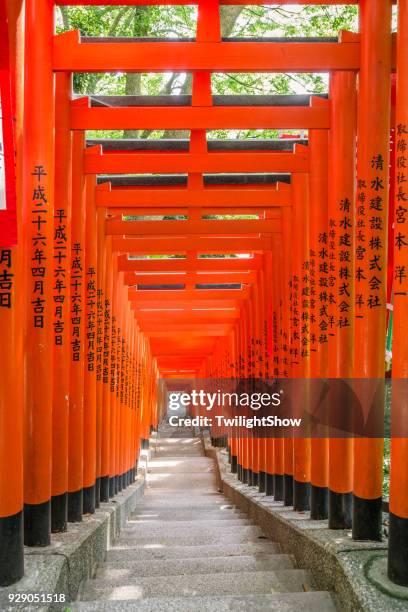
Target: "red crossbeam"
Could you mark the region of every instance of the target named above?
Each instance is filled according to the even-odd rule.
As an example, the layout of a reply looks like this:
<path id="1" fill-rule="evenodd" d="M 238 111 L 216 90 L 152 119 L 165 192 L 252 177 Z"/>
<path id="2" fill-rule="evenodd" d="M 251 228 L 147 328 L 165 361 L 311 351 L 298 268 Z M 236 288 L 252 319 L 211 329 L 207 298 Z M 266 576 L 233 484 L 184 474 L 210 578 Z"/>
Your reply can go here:
<path id="1" fill-rule="evenodd" d="M 85 156 L 85 174 L 120 174 L 165 173 L 221 173 L 244 172 L 267 172 L 272 173 L 309 172 L 308 150 L 302 149 L 301 152 L 291 153 L 269 153 L 265 152 L 257 153 L 253 152 L 247 153 L 209 153 L 205 154 L 183 153 L 133 153 L 105 154 L 97 155 L 93 153 Z"/>

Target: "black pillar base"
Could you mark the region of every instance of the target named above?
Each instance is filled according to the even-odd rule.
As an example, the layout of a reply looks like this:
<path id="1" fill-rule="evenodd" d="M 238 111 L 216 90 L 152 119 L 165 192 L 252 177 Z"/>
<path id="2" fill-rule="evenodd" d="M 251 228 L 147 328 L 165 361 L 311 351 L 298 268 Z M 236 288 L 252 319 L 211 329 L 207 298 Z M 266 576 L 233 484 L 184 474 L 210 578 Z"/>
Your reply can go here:
<path id="1" fill-rule="evenodd" d="M 100 501 L 103 502 L 109 502 L 109 478 L 108 476 L 104 476 L 100 478 Z"/>
<path id="2" fill-rule="evenodd" d="M 116 492 L 118 493 L 122 491 L 122 479 L 120 474 L 119 474 L 115 476 L 115 480 Z"/>
<path id="3" fill-rule="evenodd" d="M 382 541 L 382 497 L 370 500 L 364 499 L 353 494 L 353 511 L 352 536 L 354 540 L 363 540 Z"/>
<path id="4" fill-rule="evenodd" d="M 310 483 L 305 482 L 301 482 L 294 480 L 293 483 L 293 507 L 295 511 L 306 511 L 310 510 Z"/>
<path id="5" fill-rule="evenodd" d="M 44 547 L 50 545 L 51 541 L 51 500 L 40 504 L 24 504 L 24 542 L 26 546 L 33 546 Z"/>
<path id="6" fill-rule="evenodd" d="M 293 476 L 289 474 L 284 474 L 284 486 L 283 488 L 284 492 L 284 496 L 283 500 L 284 502 L 284 506 L 293 506 Z"/>
<path id="7" fill-rule="evenodd" d="M 231 449 L 229 445 L 227 449 L 228 457 L 228 462 L 231 463 Z"/>
<path id="8" fill-rule="evenodd" d="M 281 474 L 274 474 L 274 497 L 275 501 L 283 501 L 284 496 L 283 495 L 283 475 Z"/>
<path id="9" fill-rule="evenodd" d="M 328 502 L 328 507 L 329 511 L 328 516 L 328 525 L 329 529 L 339 530 L 340 529 L 350 529 L 352 525 L 352 493 L 338 493 L 333 491 L 329 491 Z"/>
<path id="10" fill-rule="evenodd" d="M 402 518 L 390 513 L 389 516 L 389 535 L 388 558 L 388 576 L 391 581 L 396 584 L 407 587 L 408 585 L 408 518 Z"/>
<path id="11" fill-rule="evenodd" d="M 237 475 L 238 479 L 242 482 L 243 478 L 243 470 L 241 465 L 239 463 L 237 466 Z"/>
<path id="12" fill-rule="evenodd" d="M 242 468 L 242 481 L 244 484 L 248 484 L 249 480 L 249 469 L 246 468 Z"/>
<path id="13" fill-rule="evenodd" d="M 248 486 L 252 486 L 253 482 L 253 474 L 252 470 L 248 468 L 248 480 L 247 482 Z"/>
<path id="14" fill-rule="evenodd" d="M 23 510 L 16 514 L 5 517 L 0 517 L 0 587 L 6 587 L 16 582 L 22 578 L 24 574 L 24 551 L 23 547 L 24 539 L 24 527 Z"/>
<path id="15" fill-rule="evenodd" d="M 266 473 L 265 488 L 265 495 L 268 496 L 273 496 L 274 494 L 274 477 L 272 474 Z"/>
<path id="16" fill-rule="evenodd" d="M 116 492 L 115 489 L 115 477 L 109 477 L 109 497 L 112 498 L 114 497 Z"/>
<path id="17" fill-rule="evenodd" d="M 83 487 L 83 514 L 91 514 L 95 513 L 95 485 L 91 485 L 90 487 Z"/>
<path id="18" fill-rule="evenodd" d="M 101 499 L 100 498 L 101 492 L 100 494 L 101 488 L 101 479 L 98 477 L 95 482 L 95 508 L 99 508 Z"/>
<path id="19" fill-rule="evenodd" d="M 265 493 L 266 481 L 266 473 L 261 471 L 259 473 L 259 492 L 263 493 L 264 491 Z"/>
<path id="20" fill-rule="evenodd" d="M 238 464 L 237 463 L 237 457 L 233 455 L 231 457 L 231 473 L 237 473 Z"/>
<path id="21" fill-rule="evenodd" d="M 259 473 L 257 472 L 252 472 L 252 486 L 257 487 L 259 486 Z"/>
<path id="22" fill-rule="evenodd" d="M 148 439 L 142 439 L 141 442 L 141 449 L 145 450 L 148 449 L 149 449 L 150 444 L 150 440 Z"/>
<path id="23" fill-rule="evenodd" d="M 310 518 L 313 520 L 324 520 L 328 518 L 328 487 L 319 487 L 311 484 L 310 501 Z"/>
<path id="24" fill-rule="evenodd" d="M 82 522 L 83 506 L 83 489 L 75 492 L 68 492 L 68 522 Z"/>
<path id="25" fill-rule="evenodd" d="M 64 493 L 56 496 L 52 496 L 51 501 L 51 532 L 56 533 L 67 532 L 68 510 L 68 493 Z"/>

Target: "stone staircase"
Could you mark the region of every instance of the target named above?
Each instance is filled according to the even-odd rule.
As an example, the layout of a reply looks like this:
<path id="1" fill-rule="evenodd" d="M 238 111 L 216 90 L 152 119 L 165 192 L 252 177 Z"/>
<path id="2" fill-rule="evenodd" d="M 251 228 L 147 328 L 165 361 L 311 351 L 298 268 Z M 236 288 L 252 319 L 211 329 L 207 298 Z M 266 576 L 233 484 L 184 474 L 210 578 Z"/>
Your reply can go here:
<path id="1" fill-rule="evenodd" d="M 282 612 L 307 611 L 331 612 L 336 609 L 330 594 L 313 590 L 313 579 L 307 570 L 297 568 L 291 556 L 280 552 L 279 545 L 269 540 L 246 516 L 229 504 L 227 499 L 217 491 L 213 461 L 203 455 L 201 440 L 194 438 L 191 429 L 180 430 L 163 425 L 153 449 L 148 471 L 148 484 L 145 496 L 129 519 L 127 525 L 113 548 L 108 551 L 105 562 L 98 567 L 94 578 L 87 581 L 83 586 L 77 602 L 71 606 L 71 610 L 91 611 L 120 610 L 192 612 L 204 611 L 221 612 L 228 610 L 274 610 Z"/>

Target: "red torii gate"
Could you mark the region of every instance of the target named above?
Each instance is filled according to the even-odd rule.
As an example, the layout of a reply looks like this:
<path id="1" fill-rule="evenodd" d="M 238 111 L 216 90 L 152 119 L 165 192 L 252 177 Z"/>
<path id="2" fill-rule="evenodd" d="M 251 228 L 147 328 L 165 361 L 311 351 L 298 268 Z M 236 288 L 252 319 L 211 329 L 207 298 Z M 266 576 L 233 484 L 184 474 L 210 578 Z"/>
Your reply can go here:
<path id="1" fill-rule="evenodd" d="M 1 263 L 11 275 L 10 307 L 0 310 L 0 325 L 8 351 L 1 361 L 0 409 L 4 425 L 0 432 L 0 584 L 11 584 L 23 573 L 23 499 L 26 545 L 49 545 L 51 530 L 64 531 L 67 519 L 74 521 L 133 480 L 139 448 L 158 419 L 155 384 L 160 371 L 171 374 L 171 354 L 177 374 L 185 369 L 198 375 L 383 378 L 386 310 L 386 255 L 389 172 L 390 86 L 391 69 L 397 68 L 397 156 L 396 199 L 394 335 L 393 375 L 406 379 L 407 256 L 404 142 L 408 124 L 406 67 L 408 20 L 407 1 L 399 1 L 399 27 L 395 60 L 391 32 L 391 1 L 361 0 L 361 34 L 342 33 L 340 42 L 225 42 L 220 37 L 219 4 L 247 4 L 242 0 L 200 2 L 196 42 L 114 42 L 81 40 L 76 32 L 54 36 L 52 0 L 26 0 L 25 59 L 21 54 L 23 2 L 7 2 L 13 54 L 16 58 L 17 160 L 20 246 L 1 250 Z M 230 437 L 232 464 L 244 482 L 255 483 L 296 509 L 307 510 L 310 498 L 312 518 L 328 518 L 331 529 L 352 526 L 354 539 L 381 540 L 382 438 L 351 440 L 251 440 Z M 93 106 L 93 100 L 71 100 L 69 74 L 75 71 L 159 71 L 167 69 L 193 72 L 192 106 L 161 108 L 153 106 Z M 216 106 L 211 97 L 210 72 L 216 71 L 330 71 L 331 79 L 329 101 L 312 99 L 310 106 Z M 191 129 L 190 152 L 85 152 L 84 129 L 127 129 L 136 127 L 146 129 Z M 408 503 L 407 482 L 407 439 L 393 438 L 390 507 L 389 578 L 400 584 L 407 584 Z M 309 148 L 297 147 L 294 152 L 208 152 L 204 130 L 220 128 L 309 129 Z M 134 261 L 122 257 L 126 254 L 187 254 L 185 269 L 174 258 L 175 270 L 186 273 L 186 288 L 174 290 L 127 289 Z M 246 269 L 252 280 L 242 288 L 196 288 L 199 273 L 216 274 L 199 268 L 205 262 L 196 253 L 255 253 Z M 96 174 L 136 172 L 187 173 L 187 186 L 97 186 Z M 204 173 L 285 172 L 291 173 L 291 188 L 265 186 L 205 185 Z M 167 214 L 187 214 L 186 221 L 124 221 L 115 214 Z M 232 214 L 230 208 L 263 212 L 258 220 L 204 220 L 201 215 Z M 158 5 L 164 0 L 72 1 L 57 4 Z M 158 323 L 151 313 L 164 302 L 182 306 L 189 316 L 165 315 Z M 187 305 L 210 300 L 213 314 L 194 315 Z M 404 423 L 404 404 L 393 402 L 393 423 Z M 223 260 L 223 272 L 234 278 L 235 260 Z M 328 0 L 304 0 L 301 4 L 338 4 Z M 232 312 L 216 305 L 233 301 Z M 161 284 L 168 269 L 158 269 Z M 190 4 L 190 0 L 177 0 L 168 4 Z M 253 271 L 251 263 L 262 260 L 262 265 Z M 354 167 L 357 134 L 357 177 Z M 23 404 L 26 424 L 23 444 Z M 25 74 L 23 110 L 22 70 Z M 9 483 L 9 465 L 15 476 Z M 353 491 L 353 518 L 349 512 Z"/>

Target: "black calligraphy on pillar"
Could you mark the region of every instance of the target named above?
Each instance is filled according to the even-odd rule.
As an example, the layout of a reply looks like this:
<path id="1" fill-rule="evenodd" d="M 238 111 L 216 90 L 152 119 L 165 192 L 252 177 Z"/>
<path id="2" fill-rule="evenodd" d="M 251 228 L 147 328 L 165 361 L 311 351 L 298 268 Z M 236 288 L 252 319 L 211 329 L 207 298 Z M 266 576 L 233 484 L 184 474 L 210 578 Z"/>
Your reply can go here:
<path id="1" fill-rule="evenodd" d="M 104 333 L 103 346 L 102 378 L 103 384 L 109 384 L 110 380 L 109 362 L 110 350 L 111 350 L 110 343 L 112 327 L 110 309 L 110 302 L 108 299 L 104 299 L 103 322 L 103 329 Z"/>
<path id="2" fill-rule="evenodd" d="M 103 292 L 100 288 L 97 291 L 97 301 L 96 305 L 97 315 L 96 342 L 96 380 L 100 383 L 103 379 L 103 363 L 104 341 L 104 309 Z"/>
<path id="3" fill-rule="evenodd" d="M 315 329 L 317 318 L 316 314 L 317 306 L 316 300 L 317 290 L 316 286 L 317 282 L 316 265 L 316 253 L 315 249 L 310 249 L 309 254 L 309 311 L 310 333 L 309 339 L 310 343 L 310 352 L 317 352 L 317 344 L 318 338 Z"/>
<path id="4" fill-rule="evenodd" d="M 75 242 L 72 246 L 71 279 L 71 313 L 72 335 L 71 345 L 72 349 L 72 361 L 80 361 L 82 338 L 81 330 L 82 320 L 82 302 L 83 278 L 82 274 L 83 270 L 83 264 L 82 260 L 83 252 L 81 244 Z"/>
<path id="5" fill-rule="evenodd" d="M 63 335 L 65 327 L 64 314 L 64 305 L 67 299 L 67 277 L 68 273 L 67 264 L 67 242 L 68 242 L 66 221 L 67 217 L 65 209 L 57 209 L 54 216 L 55 221 L 54 226 L 54 285 L 53 289 L 54 311 L 54 344 L 58 346 L 63 346 Z"/>
<path id="6" fill-rule="evenodd" d="M 337 301 L 337 326 L 341 329 L 350 327 L 350 314 L 352 310 L 353 283 L 352 274 L 352 247 L 353 243 L 352 214 L 351 202 L 348 198 L 344 198 L 339 205 L 339 213 L 337 247 L 337 262 L 338 278 Z"/>
<path id="7" fill-rule="evenodd" d="M 86 352 L 87 368 L 89 372 L 95 371 L 95 352 L 96 330 L 96 319 L 97 315 L 96 308 L 97 297 L 96 284 L 96 273 L 95 268 L 91 267 L 87 269 L 86 299 L 87 313 L 86 330 L 87 348 Z"/>
<path id="8" fill-rule="evenodd" d="M 366 180 L 360 178 L 357 182 L 357 196 L 356 217 L 355 240 L 355 271 L 356 289 L 355 296 L 356 318 L 363 318 L 363 309 L 365 304 L 364 291 L 364 282 L 367 278 L 365 271 L 365 265 L 367 248 L 366 233 L 366 218 L 367 184 Z"/>
<path id="9" fill-rule="evenodd" d="M 367 305 L 369 309 L 377 308 L 386 305 L 382 303 L 381 294 L 383 284 L 382 271 L 385 264 L 384 259 L 385 246 L 383 236 L 385 229 L 384 211 L 386 210 L 384 199 L 385 184 L 382 175 L 385 162 L 381 154 L 373 156 L 371 163 L 373 174 L 370 184 L 370 187 L 374 194 L 370 199 L 369 206 L 369 222 L 370 236 L 368 248 L 368 290 Z"/>
<path id="10" fill-rule="evenodd" d="M 308 259 L 302 263 L 302 282 L 301 297 L 302 295 L 301 304 L 301 326 L 300 330 L 301 342 L 301 356 L 305 358 L 310 355 L 310 323 L 309 318 L 310 296 L 310 277 L 309 273 L 310 269 L 310 263 Z"/>
<path id="11" fill-rule="evenodd" d="M 335 219 L 330 218 L 328 221 L 328 234 L 327 255 L 328 259 L 327 264 L 322 272 L 322 276 L 327 278 L 327 292 L 329 316 L 328 319 L 328 336 L 332 338 L 335 334 L 335 328 L 337 323 L 335 314 L 334 313 L 334 307 L 336 303 L 336 298 L 335 294 L 336 286 L 336 276 L 335 253 L 336 244 L 337 226 Z"/>
<path id="12" fill-rule="evenodd" d="M 46 301 L 45 283 L 47 275 L 47 260 L 46 251 L 48 246 L 46 229 L 48 221 L 49 208 L 47 195 L 44 181 L 47 173 L 43 165 L 35 165 L 31 175 L 36 179 L 31 198 L 32 202 L 31 221 L 34 231 L 32 237 L 32 265 L 31 269 L 32 285 L 32 303 L 33 324 L 34 328 L 44 329 L 44 320 Z"/>
<path id="13" fill-rule="evenodd" d="M 110 391 L 115 394 L 116 391 L 116 361 L 117 357 L 116 342 L 117 333 L 116 322 L 116 317 L 112 314 L 111 320 L 111 324 L 112 344 L 110 350 L 111 363 L 110 366 Z"/>
<path id="14" fill-rule="evenodd" d="M 395 222 L 394 237 L 396 252 L 396 257 L 394 273 L 394 296 L 408 296 L 408 272 L 406 264 L 408 251 L 408 233 L 407 229 L 408 217 L 408 193 L 407 189 L 408 171 L 408 159 L 407 155 L 408 145 L 408 126 L 405 124 L 398 124 L 396 131 L 396 195 Z"/>
<path id="15" fill-rule="evenodd" d="M 10 309 L 12 306 L 13 285 L 14 279 L 14 275 L 12 271 L 12 250 L 10 249 L 0 248 L 0 308 L 5 308 Z"/>
<path id="16" fill-rule="evenodd" d="M 321 232 L 318 237 L 318 300 L 319 304 L 318 313 L 318 340 L 319 344 L 324 344 L 328 342 L 329 326 L 330 322 L 329 305 L 329 296 L 330 292 L 329 287 L 329 237 L 328 232 Z"/>
<path id="17" fill-rule="evenodd" d="M 291 333 L 290 351 L 291 359 L 291 365 L 298 365 L 300 353 L 299 347 L 300 339 L 299 326 L 300 322 L 299 299 L 299 276 L 294 274 L 290 283 L 290 311 Z"/>

